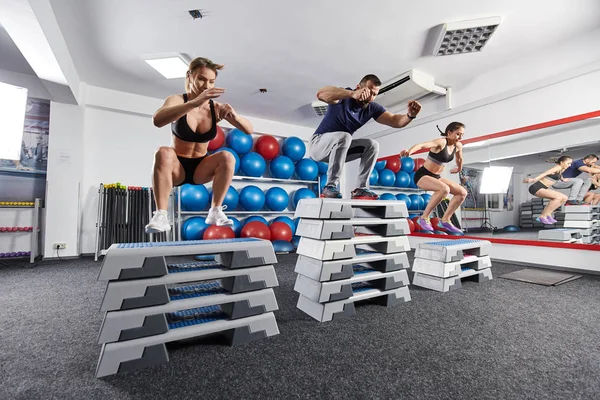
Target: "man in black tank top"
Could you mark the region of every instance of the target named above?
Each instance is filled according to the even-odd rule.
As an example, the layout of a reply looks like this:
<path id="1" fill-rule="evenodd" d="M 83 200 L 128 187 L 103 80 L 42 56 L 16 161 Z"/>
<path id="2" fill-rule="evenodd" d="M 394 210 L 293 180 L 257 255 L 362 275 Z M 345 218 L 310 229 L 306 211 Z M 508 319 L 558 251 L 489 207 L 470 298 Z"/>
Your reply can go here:
<path id="1" fill-rule="evenodd" d="M 211 207 L 206 218 L 206 224 L 231 225 L 234 223 L 224 213 L 223 201 L 231 183 L 234 172 L 235 160 L 232 154 L 225 151 L 207 155 L 209 141 L 217 136 L 217 123 L 224 118 L 232 125 L 247 134 L 253 134 L 253 128 L 250 122 L 236 113 L 230 105 L 217 103 L 213 99 L 218 98 L 225 90 L 214 86 L 218 70 L 222 69 L 223 65 L 216 64 L 205 58 L 196 58 L 190 64 L 186 78 L 186 94 L 169 96 L 162 107 L 153 116 L 154 126 L 161 127 L 171 123 L 172 145 L 160 147 L 156 153 L 153 171 L 153 185 L 157 210 L 146 228 L 147 233 L 167 232 L 171 229 L 167 214 L 169 197 L 173 187 L 186 183 L 193 184 L 204 184 L 212 181 L 213 194 Z"/>

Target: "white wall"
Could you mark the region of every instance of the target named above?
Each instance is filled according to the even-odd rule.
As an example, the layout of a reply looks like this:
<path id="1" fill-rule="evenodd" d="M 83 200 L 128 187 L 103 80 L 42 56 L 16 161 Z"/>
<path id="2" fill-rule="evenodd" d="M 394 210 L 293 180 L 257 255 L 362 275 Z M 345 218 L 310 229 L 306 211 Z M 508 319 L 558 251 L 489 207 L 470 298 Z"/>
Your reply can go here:
<path id="1" fill-rule="evenodd" d="M 0 82 L 1 82 L 21 87 L 28 89 L 28 97 L 44 99 L 51 99 L 49 92 L 38 77 L 33 75 L 14 72 L 0 69 Z"/>

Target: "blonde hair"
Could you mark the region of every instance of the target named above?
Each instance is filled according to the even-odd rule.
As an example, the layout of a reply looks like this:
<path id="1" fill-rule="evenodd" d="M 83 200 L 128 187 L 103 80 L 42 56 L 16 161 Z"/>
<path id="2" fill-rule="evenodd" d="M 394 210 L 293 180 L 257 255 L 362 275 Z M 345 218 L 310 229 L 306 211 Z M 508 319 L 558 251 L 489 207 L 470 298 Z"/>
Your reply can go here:
<path id="1" fill-rule="evenodd" d="M 202 68 L 206 68 L 210 69 L 214 71 L 216 76 L 218 75 L 218 71 L 224 68 L 224 64 L 217 64 L 209 59 L 201 57 L 198 57 L 190 62 L 186 76 L 185 87 L 186 91 L 189 91 L 190 81 L 190 77 L 194 71 Z"/>

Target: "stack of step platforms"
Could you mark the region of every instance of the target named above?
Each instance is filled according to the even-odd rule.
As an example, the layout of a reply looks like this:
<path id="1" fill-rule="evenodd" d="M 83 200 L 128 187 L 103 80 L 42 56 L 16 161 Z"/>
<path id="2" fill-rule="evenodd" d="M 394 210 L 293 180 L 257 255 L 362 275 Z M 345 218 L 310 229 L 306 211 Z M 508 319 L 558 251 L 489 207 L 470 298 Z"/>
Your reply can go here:
<path id="1" fill-rule="evenodd" d="M 252 238 L 239 239 L 119 244 L 111 245 L 104 258 L 98 280 L 108 282 L 101 308 L 105 314 L 98 340 L 102 347 L 96 373 L 100 377 L 168 362 L 166 343 L 215 334 L 225 335 L 231 344 L 240 344 L 279 334 L 274 314 L 278 307 L 273 289 L 278 283 L 273 264 L 277 262 L 271 242 Z M 168 263 L 165 256 L 192 256 L 196 255 L 215 255 L 215 261 Z"/>
<path id="2" fill-rule="evenodd" d="M 532 216 L 533 214 L 532 207 L 532 203 L 530 202 L 525 202 L 527 203 L 522 203 L 520 206 L 520 222 L 519 226 L 522 228 L 533 228 L 533 220 Z"/>
<path id="3" fill-rule="evenodd" d="M 300 217 L 296 233 L 300 238 L 297 252 L 298 258 L 295 270 L 297 274 L 294 290 L 299 293 L 298 308 L 321 323 L 335 318 L 352 316 L 356 313 L 354 303 L 369 300 L 389 306 L 410 301 L 407 251 L 411 250 L 407 236 L 411 233 L 407 221 L 408 211 L 405 203 L 400 201 L 387 201 L 328 199 L 303 199 L 298 204 L 294 217 Z"/>
<path id="4" fill-rule="evenodd" d="M 585 244 L 595 244 L 600 243 L 600 208 L 598 205 L 594 206 L 590 205 L 564 205 L 565 220 L 564 224 L 565 228 L 575 228 L 580 230 L 582 237 L 582 242 Z"/>
<path id="5" fill-rule="evenodd" d="M 492 279 L 491 262 L 490 257 L 491 245 L 489 241 L 481 240 L 460 239 L 456 240 L 438 241 L 417 244 L 412 269 L 414 273 L 412 285 L 442 292 L 459 289 L 463 286 L 461 280 L 470 277 L 476 278 L 478 282 L 484 282 Z"/>
<path id="6" fill-rule="evenodd" d="M 541 230 L 538 233 L 538 240 L 565 243 L 583 243 L 582 234 L 580 229 L 566 228 L 559 228 L 555 229 L 551 229 Z"/>

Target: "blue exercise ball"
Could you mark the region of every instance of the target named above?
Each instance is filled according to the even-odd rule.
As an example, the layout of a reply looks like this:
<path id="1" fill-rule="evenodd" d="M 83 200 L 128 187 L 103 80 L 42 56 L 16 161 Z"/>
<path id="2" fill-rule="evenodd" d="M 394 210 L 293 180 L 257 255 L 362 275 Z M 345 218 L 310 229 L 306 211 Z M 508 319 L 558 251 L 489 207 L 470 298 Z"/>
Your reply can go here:
<path id="1" fill-rule="evenodd" d="M 240 191 L 239 198 L 240 205 L 247 211 L 259 211 L 264 207 L 265 203 L 265 195 L 261 189 L 254 185 L 250 185 L 245 187 Z"/>
<path id="2" fill-rule="evenodd" d="M 205 217 L 195 216 L 190 218 L 186 219 L 182 226 L 181 236 L 183 240 L 202 240 L 204 232 L 209 226 L 205 221 Z"/>
<path id="3" fill-rule="evenodd" d="M 273 223 L 274 222 L 282 222 L 286 224 L 291 228 L 292 232 L 292 234 L 295 234 L 296 228 L 296 224 L 295 224 L 293 219 L 287 216 L 280 216 L 275 218 L 269 222 L 269 225 Z"/>
<path id="4" fill-rule="evenodd" d="M 318 173 L 321 174 L 326 174 L 328 171 L 328 163 L 322 162 L 317 162 L 318 168 Z"/>
<path id="5" fill-rule="evenodd" d="M 409 197 L 411 200 L 411 205 L 410 209 L 413 210 L 423 210 L 423 198 L 418 194 L 410 194 Z"/>
<path id="6" fill-rule="evenodd" d="M 299 188 L 294 194 L 293 198 L 293 202 L 294 208 L 297 208 L 297 205 L 300 200 L 310 198 L 315 198 L 317 197 L 315 193 L 311 190 L 307 188 Z"/>
<path id="7" fill-rule="evenodd" d="M 415 172 L 410 172 L 409 174 L 410 178 L 410 182 L 409 187 L 412 188 L 418 188 L 417 184 L 414 182 L 414 178 Z"/>
<path id="8" fill-rule="evenodd" d="M 397 200 L 395 196 L 391 193 L 384 193 L 379 196 L 379 200 Z"/>
<path id="9" fill-rule="evenodd" d="M 291 136 L 287 138 L 283 141 L 282 150 L 282 155 L 289 157 L 293 161 L 297 161 L 301 160 L 304 156 L 306 152 L 306 147 L 304 143 L 300 138 Z"/>
<path id="10" fill-rule="evenodd" d="M 226 139 L 226 143 L 228 147 L 234 150 L 238 155 L 243 155 L 251 151 L 253 146 L 253 140 L 252 136 L 245 133 L 236 128 L 231 130 L 228 134 Z"/>
<path id="11" fill-rule="evenodd" d="M 386 161 L 384 160 L 380 161 L 377 161 L 375 165 L 375 169 L 379 171 L 383 170 L 384 169 L 386 165 Z"/>
<path id="12" fill-rule="evenodd" d="M 291 244 L 292 243 L 294 246 L 296 250 L 298 248 L 299 240 L 300 242 L 300 237 L 298 236 L 293 236 Z"/>
<path id="13" fill-rule="evenodd" d="M 400 170 L 395 175 L 395 181 L 394 185 L 397 187 L 408 188 L 410 185 L 411 180 L 410 176 L 407 172 Z"/>
<path id="14" fill-rule="evenodd" d="M 244 226 L 250 222 L 257 221 L 264 223 L 265 225 L 269 225 L 268 224 L 267 220 L 264 217 L 256 215 L 255 216 L 251 216 L 246 218 L 243 223 L 243 227 Z"/>
<path id="15" fill-rule="evenodd" d="M 520 231 L 520 228 L 514 225 L 508 225 L 503 228 L 503 231 L 508 232 L 516 232 Z"/>
<path id="16" fill-rule="evenodd" d="M 255 152 L 249 152 L 242 157 L 241 162 L 241 170 L 244 175 L 254 177 L 260 177 L 265 173 L 266 169 L 266 162 L 264 158 L 259 154 Z"/>
<path id="17" fill-rule="evenodd" d="M 284 179 L 288 179 L 292 177 L 295 170 L 293 161 L 289 157 L 285 156 L 278 156 L 269 162 L 269 169 L 270 173 L 273 178 Z"/>
<path id="18" fill-rule="evenodd" d="M 279 187 L 270 187 L 265 194 L 265 204 L 268 209 L 272 211 L 282 211 L 288 207 L 289 201 L 289 196 L 287 192 L 283 189 Z"/>
<path id="19" fill-rule="evenodd" d="M 409 213 L 409 214 L 408 218 L 411 219 L 413 219 L 414 217 L 418 217 L 421 215 L 419 214 L 413 213 Z"/>
<path id="20" fill-rule="evenodd" d="M 426 193 L 425 194 L 421 194 L 421 198 L 422 196 L 424 206 L 426 206 L 429 202 L 431 198 L 431 195 Z"/>
<path id="21" fill-rule="evenodd" d="M 210 194 L 207 188 L 203 185 L 183 184 L 180 189 L 180 193 L 181 206 L 183 211 L 201 211 L 205 210 L 208 206 L 210 201 Z"/>
<path id="22" fill-rule="evenodd" d="M 227 210 L 231 211 L 232 210 L 236 210 L 238 206 L 240 198 L 238 193 L 236 189 L 232 186 L 230 186 L 227 191 L 223 203 L 223 205 L 227 206 Z M 210 195 L 210 202 L 212 203 L 213 192 L 211 190 Z"/>
<path id="23" fill-rule="evenodd" d="M 384 169 L 379 172 L 379 184 L 382 186 L 390 187 L 394 186 L 395 180 L 396 178 L 394 172 L 388 169 Z"/>
<path id="24" fill-rule="evenodd" d="M 413 172 L 415 166 L 413 158 L 409 157 L 402 157 L 401 160 L 401 170 L 408 173 Z"/>
<path id="25" fill-rule="evenodd" d="M 327 183 L 328 177 L 326 174 L 323 174 L 319 176 L 320 181 L 319 184 L 319 188 L 322 193 L 323 188 L 325 187 Z M 316 193 L 316 190 L 315 191 Z"/>
<path id="26" fill-rule="evenodd" d="M 297 162 L 295 168 L 295 172 L 297 177 L 301 180 L 305 180 L 314 181 L 318 177 L 319 171 L 318 166 L 316 162 L 309 158 L 304 158 Z"/>
<path id="27" fill-rule="evenodd" d="M 230 228 L 232 228 L 234 232 L 236 237 L 239 237 L 243 225 L 238 219 L 234 217 L 228 216 L 229 219 L 233 221 L 233 226 Z"/>
<path id="28" fill-rule="evenodd" d="M 410 205 L 412 204 L 412 201 L 409 196 L 403 193 L 400 193 L 396 195 L 396 198 L 397 200 L 405 202 L 407 209 L 410 209 Z"/>
<path id="29" fill-rule="evenodd" d="M 225 147 L 222 147 L 211 154 L 214 154 L 222 151 L 226 151 L 232 154 L 234 157 L 236 161 L 235 162 L 234 174 L 237 174 L 240 168 L 241 161 L 239 156 L 233 149 Z"/>
<path id="30" fill-rule="evenodd" d="M 372 185 L 378 185 L 379 181 L 379 172 L 375 169 L 372 170 L 369 180 L 369 184 Z"/>
<path id="31" fill-rule="evenodd" d="M 282 240 L 276 240 L 272 242 L 272 244 L 273 248 L 276 253 L 287 253 L 294 252 L 295 250 L 295 246 L 290 242 L 289 242 Z"/>

